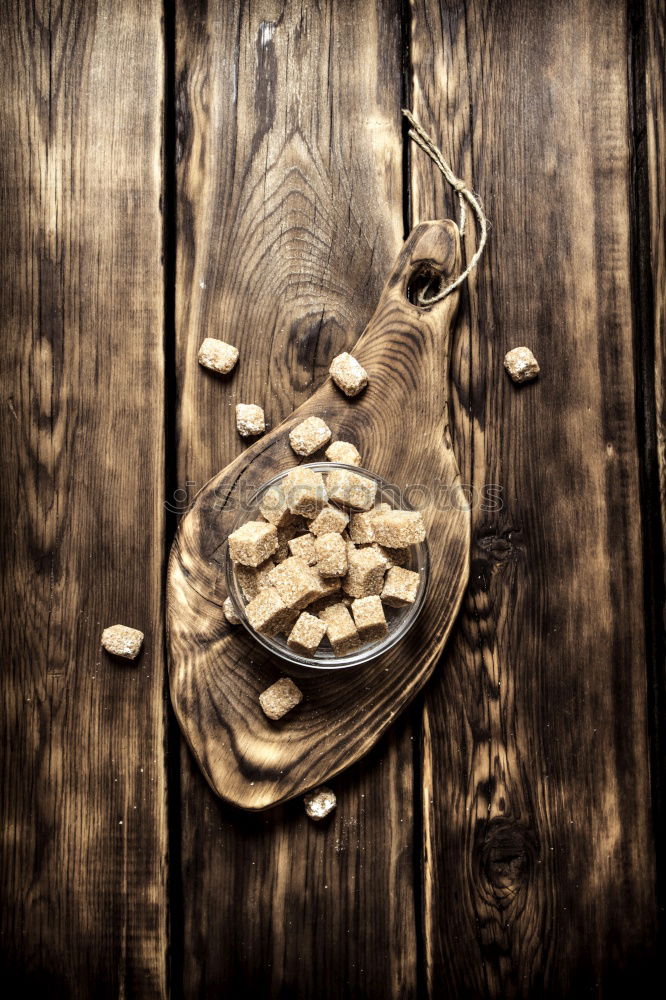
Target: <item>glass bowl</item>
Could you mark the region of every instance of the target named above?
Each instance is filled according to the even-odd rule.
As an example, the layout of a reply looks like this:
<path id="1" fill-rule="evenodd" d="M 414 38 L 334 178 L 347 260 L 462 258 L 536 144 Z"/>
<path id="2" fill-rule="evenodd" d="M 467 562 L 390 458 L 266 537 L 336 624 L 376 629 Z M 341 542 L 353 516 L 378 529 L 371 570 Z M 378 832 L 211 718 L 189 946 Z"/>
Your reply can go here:
<path id="1" fill-rule="evenodd" d="M 419 573 L 420 581 L 414 603 L 398 608 L 384 606 L 388 629 L 386 636 L 381 639 L 365 643 L 349 654 L 336 656 L 325 638 L 313 657 L 304 656 L 291 649 L 283 635 L 267 636 L 256 631 L 246 618 L 244 598 L 227 545 L 225 570 L 228 593 L 242 624 L 258 644 L 281 659 L 301 668 L 320 670 L 345 669 L 363 664 L 382 655 L 395 646 L 407 633 L 417 620 L 425 599 L 429 575 L 429 559 L 426 541 L 409 547 L 406 567 Z M 389 484 L 376 474 L 356 466 L 327 461 L 307 463 L 297 466 L 326 474 L 336 469 L 347 470 L 371 479 L 377 483 L 376 505 L 385 501 L 394 509 L 413 510 L 397 487 Z M 259 519 L 259 507 L 267 491 L 284 479 L 290 470 L 285 470 L 267 482 L 253 494 L 234 525 L 233 531 L 248 521 Z"/>

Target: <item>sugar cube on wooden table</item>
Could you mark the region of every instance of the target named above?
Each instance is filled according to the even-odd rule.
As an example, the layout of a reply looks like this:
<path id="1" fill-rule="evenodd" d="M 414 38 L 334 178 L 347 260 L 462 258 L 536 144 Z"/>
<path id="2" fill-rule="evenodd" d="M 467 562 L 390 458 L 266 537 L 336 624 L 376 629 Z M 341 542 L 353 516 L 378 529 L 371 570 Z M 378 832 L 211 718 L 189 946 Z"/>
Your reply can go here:
<path id="1" fill-rule="evenodd" d="M 241 404 L 236 404 L 236 421 L 238 433 L 243 437 L 257 436 L 264 433 L 265 429 L 265 417 L 263 409 L 259 406 L 255 404 Z"/>
<path id="2" fill-rule="evenodd" d="M 141 648 L 145 635 L 139 630 L 120 624 L 104 628 L 101 638 L 101 645 L 110 654 L 126 659 L 132 660 L 136 658 Z"/>
<path id="3" fill-rule="evenodd" d="M 337 800 L 334 792 L 328 786 L 320 786 L 304 796 L 305 811 L 308 817 L 317 821 L 322 819 L 329 815 L 336 806 Z"/>
<path id="4" fill-rule="evenodd" d="M 303 699 L 303 694 L 294 682 L 289 678 L 284 676 L 259 695 L 259 701 L 262 709 L 267 717 L 275 721 L 280 719 L 298 705 Z"/>
<path id="5" fill-rule="evenodd" d="M 348 396 L 353 397 L 359 394 L 368 383 L 368 373 L 354 357 L 345 351 L 334 359 L 329 369 L 332 378 L 336 385 Z"/>
<path id="6" fill-rule="evenodd" d="M 540 367 L 534 355 L 530 349 L 524 346 L 511 349 L 505 356 L 504 361 L 504 367 L 514 382 L 520 384 L 535 379 L 538 375 L 540 371 Z"/>
<path id="7" fill-rule="evenodd" d="M 312 416 L 308 418 L 293 428 L 289 435 L 290 444 L 295 453 L 303 457 L 308 457 L 321 448 L 330 441 L 332 433 L 329 427 L 321 418 Z"/>
<path id="8" fill-rule="evenodd" d="M 325 452 L 325 456 L 329 461 L 343 463 L 343 464 L 360 466 L 362 463 L 360 454 L 356 446 L 349 442 L 341 441 L 336 441 L 331 443 Z"/>
<path id="9" fill-rule="evenodd" d="M 221 340 L 210 338 L 205 338 L 200 347 L 198 355 L 198 360 L 201 365 L 220 374 L 227 374 L 231 372 L 238 360 L 239 353 L 237 348 Z"/>

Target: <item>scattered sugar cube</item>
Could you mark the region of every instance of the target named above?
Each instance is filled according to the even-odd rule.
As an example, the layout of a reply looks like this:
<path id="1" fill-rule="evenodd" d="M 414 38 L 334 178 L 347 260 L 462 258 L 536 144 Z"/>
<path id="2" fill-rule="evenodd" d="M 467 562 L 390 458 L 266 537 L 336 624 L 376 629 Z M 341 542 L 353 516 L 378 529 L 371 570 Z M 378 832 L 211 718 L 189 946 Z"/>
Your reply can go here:
<path id="1" fill-rule="evenodd" d="M 353 397 L 359 394 L 368 383 L 368 374 L 355 357 L 345 352 L 336 357 L 331 364 L 329 371 L 334 382 L 347 396 Z"/>
<path id="2" fill-rule="evenodd" d="M 328 497 L 323 478 L 321 474 L 310 469 L 298 467 L 289 471 L 283 482 L 284 495 L 289 509 L 292 514 L 297 514 L 314 518 L 327 503 Z"/>
<path id="3" fill-rule="evenodd" d="M 327 475 L 326 484 L 329 500 L 357 510 L 368 511 L 373 507 L 375 500 L 377 485 L 375 481 L 357 473 L 342 469 L 335 469 Z"/>
<path id="4" fill-rule="evenodd" d="M 289 635 L 287 641 L 290 647 L 302 655 L 313 656 L 327 631 L 327 625 L 317 617 L 304 611 L 299 617 Z"/>
<path id="5" fill-rule="evenodd" d="M 228 539 L 230 555 L 233 561 L 248 566 L 256 567 L 274 553 L 278 546 L 277 530 L 274 525 L 261 521 L 249 521 L 231 534 Z"/>
<path id="6" fill-rule="evenodd" d="M 348 608 L 342 602 L 331 605 L 322 609 L 318 614 L 327 626 L 327 635 L 336 656 L 344 655 L 356 649 L 360 644 L 360 637 Z"/>
<path id="7" fill-rule="evenodd" d="M 344 512 L 335 507 L 329 506 L 325 506 L 310 524 L 310 532 L 316 536 L 331 532 L 343 532 L 349 523 L 349 516 Z"/>
<path id="8" fill-rule="evenodd" d="M 318 583 L 307 563 L 303 560 L 293 556 L 286 559 L 271 571 L 269 578 L 272 585 L 278 592 L 287 607 L 299 611 L 320 596 Z"/>
<path id="9" fill-rule="evenodd" d="M 382 638 L 387 634 L 388 628 L 381 599 L 376 594 L 367 597 L 355 599 L 351 605 L 351 609 L 355 623 L 361 639 L 368 641 L 375 641 Z"/>
<path id="10" fill-rule="evenodd" d="M 268 579 L 268 575 L 275 565 L 273 559 L 269 558 L 255 568 L 238 564 L 235 567 L 235 571 L 236 579 L 246 600 L 252 600 L 261 590 L 270 585 Z"/>
<path id="11" fill-rule="evenodd" d="M 265 430 L 265 418 L 263 409 L 257 405 L 253 404 L 236 404 L 236 423 L 239 434 L 243 437 L 248 437 L 263 434 Z"/>
<path id="12" fill-rule="evenodd" d="M 296 454 L 306 457 L 311 455 L 330 441 L 332 431 L 320 417 L 309 417 L 293 428 L 289 435 L 290 444 Z"/>
<path id="13" fill-rule="evenodd" d="M 140 651 L 145 635 L 139 630 L 119 624 L 104 628 L 101 638 L 101 645 L 110 654 L 130 660 L 134 660 Z"/>
<path id="14" fill-rule="evenodd" d="M 514 382 L 521 383 L 535 379 L 538 375 L 540 371 L 540 367 L 535 357 L 530 349 L 524 346 L 511 349 L 505 356 L 504 361 L 504 367 Z"/>
<path id="15" fill-rule="evenodd" d="M 384 583 L 384 576 L 387 567 L 385 561 L 381 555 L 371 548 L 348 551 L 348 571 L 342 585 L 345 592 L 351 596 L 357 598 L 380 594 Z"/>
<path id="16" fill-rule="evenodd" d="M 320 786 L 304 796 L 305 809 L 308 817 L 317 821 L 322 819 L 329 815 L 336 806 L 336 797 L 333 791 L 329 788 L 325 786 Z"/>
<path id="17" fill-rule="evenodd" d="M 347 572 L 348 562 L 346 545 L 340 533 L 330 532 L 319 536 L 315 539 L 316 568 L 322 577 L 343 577 Z"/>
<path id="18" fill-rule="evenodd" d="M 273 587 L 268 587 L 260 591 L 257 596 L 246 605 L 245 613 L 249 623 L 256 631 L 271 636 L 281 631 L 291 623 L 291 611 L 286 605 L 277 590 Z"/>
<path id="19" fill-rule="evenodd" d="M 223 341 L 212 338 L 206 338 L 201 344 L 198 355 L 198 360 L 201 365 L 220 374 L 227 374 L 232 371 L 238 359 L 239 353 L 237 348 Z"/>
<path id="20" fill-rule="evenodd" d="M 381 595 L 381 600 L 390 607 L 400 607 L 404 605 L 414 603 L 419 585 L 420 579 L 419 573 L 396 566 L 388 570 Z"/>
<path id="21" fill-rule="evenodd" d="M 266 716 L 272 720 L 277 721 L 299 704 L 303 699 L 303 694 L 290 678 L 283 677 L 259 695 L 260 704 Z"/>
<path id="22" fill-rule="evenodd" d="M 315 547 L 315 538 L 311 533 L 297 536 L 287 542 L 290 554 L 301 559 L 310 566 L 316 564 L 317 558 Z"/>
<path id="23" fill-rule="evenodd" d="M 343 464 L 361 466 L 361 456 L 357 449 L 352 443 L 341 441 L 334 441 L 328 448 L 325 453 L 325 457 L 330 461 L 343 463 Z"/>
<path id="24" fill-rule="evenodd" d="M 373 528 L 375 539 L 379 544 L 391 548 L 405 548 L 413 544 L 422 542 L 425 538 L 426 533 L 421 513 L 416 511 L 392 510 L 378 513 L 373 521 Z"/>
<path id="25" fill-rule="evenodd" d="M 259 511 L 263 517 L 277 528 L 285 526 L 292 522 L 293 516 L 288 507 L 286 501 L 283 486 L 277 485 L 266 491 L 259 507 Z"/>

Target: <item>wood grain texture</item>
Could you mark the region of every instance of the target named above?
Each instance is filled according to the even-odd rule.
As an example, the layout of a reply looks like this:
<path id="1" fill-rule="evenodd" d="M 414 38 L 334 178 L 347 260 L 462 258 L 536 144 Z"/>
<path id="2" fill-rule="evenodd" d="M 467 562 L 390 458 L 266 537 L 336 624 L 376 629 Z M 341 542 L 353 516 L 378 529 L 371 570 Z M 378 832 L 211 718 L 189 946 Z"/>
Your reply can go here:
<path id="1" fill-rule="evenodd" d="M 654 332 L 655 360 L 657 454 L 663 538 L 666 547 L 666 307 L 666 172 L 663 167 L 666 155 L 666 10 L 660 0 L 647 0 L 645 25 L 646 37 L 645 87 L 646 99 L 646 128 L 649 199 L 648 205 L 650 230 L 649 241 L 652 276 L 653 304 L 652 327 Z"/>
<path id="2" fill-rule="evenodd" d="M 421 223 L 410 235 L 387 281 L 375 313 L 353 351 L 369 375 L 369 386 L 352 402 L 329 379 L 283 423 L 259 439 L 206 485 L 180 524 L 169 561 L 167 607 L 171 699 L 183 731 L 210 784 L 220 796 L 244 808 L 263 809 L 325 783 L 368 751 L 429 678 L 457 613 L 468 578 L 469 514 L 448 432 L 448 395 L 449 341 L 459 296 L 455 293 L 425 309 L 408 298 L 410 288 L 434 273 L 446 284 L 460 273 L 459 233 L 454 222 Z M 302 671 L 298 681 L 305 703 L 284 724 L 276 725 L 263 714 L 258 695 L 288 670 L 244 631 L 227 625 L 221 608 L 227 595 L 225 575 L 227 539 L 243 515 L 243 501 L 275 475 L 298 464 L 289 442 L 289 432 L 310 415 L 324 418 L 336 438 L 356 444 L 365 465 L 408 498 L 410 487 L 417 490 L 426 528 L 431 569 L 425 601 L 415 628 L 389 652 L 366 665 L 346 671 Z"/>
<path id="3" fill-rule="evenodd" d="M 179 485 L 191 494 L 242 450 L 234 427 L 233 405 L 238 401 L 261 402 L 275 426 L 324 381 L 330 357 L 354 344 L 372 313 L 403 237 L 400 137 L 400 14 L 399 3 L 231 4 L 177 5 L 177 70 L 179 112 L 177 346 L 179 405 Z M 300 800 L 256 817 L 222 804 L 207 787 L 188 750 L 184 751 L 182 779 L 182 851 L 184 895 L 184 991 L 186 995 L 253 992 L 260 995 L 414 997 L 417 989 L 417 953 L 410 811 L 414 792 L 411 729 L 408 720 L 389 732 L 379 748 L 335 785 L 340 807 L 327 827 L 305 822 Z M 241 361 L 232 381 L 225 384 L 198 369 L 195 353 L 204 334 L 227 337 L 241 347 Z"/>
<path id="4" fill-rule="evenodd" d="M 2 981 L 6 995 L 74 997 L 166 996 L 167 940 L 163 626 L 160 601 L 164 548 L 162 496 L 164 470 L 160 154 L 163 83 L 160 4 L 129 5 L 102 1 L 1 5 L 0 71 L 2 241 L 0 247 L 2 390 L 2 595 L 6 621 L 2 649 Z M 145 649 L 135 666 L 111 661 L 99 648 L 102 627 L 119 622 L 145 631 Z"/>
<path id="5" fill-rule="evenodd" d="M 654 940 L 653 849 L 649 807 L 641 535 L 630 276 L 630 174 L 627 109 L 627 28 L 624 5 L 600 3 L 428 4 L 417 0 L 412 6 L 413 106 L 417 115 L 440 139 L 453 167 L 482 194 L 493 228 L 486 258 L 469 287 L 467 315 L 454 356 L 456 441 L 463 441 L 463 474 L 479 491 L 485 483 L 502 486 L 502 510 L 473 510 L 471 582 L 465 608 L 438 681 L 427 691 L 423 723 L 424 929 L 427 981 L 431 996 L 626 996 L 629 990 L 646 989 Z M 538 382 L 517 390 L 501 370 L 505 350 L 525 343 L 533 349 L 543 369 Z M 414 219 L 439 216 L 444 205 L 428 164 L 412 160 Z"/>

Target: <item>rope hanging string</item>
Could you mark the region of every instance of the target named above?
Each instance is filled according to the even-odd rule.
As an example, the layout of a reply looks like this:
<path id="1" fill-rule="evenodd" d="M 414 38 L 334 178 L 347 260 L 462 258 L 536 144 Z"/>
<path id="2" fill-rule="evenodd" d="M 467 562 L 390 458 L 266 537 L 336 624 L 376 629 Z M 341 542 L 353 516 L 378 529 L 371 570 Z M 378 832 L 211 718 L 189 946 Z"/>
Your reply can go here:
<path id="1" fill-rule="evenodd" d="M 412 126 L 408 133 L 410 138 L 428 155 L 457 194 L 459 199 L 460 207 L 459 231 L 463 236 L 466 220 L 466 204 L 470 206 L 476 218 L 479 229 L 479 241 L 478 246 L 466 269 L 451 283 L 442 290 L 431 296 L 426 297 L 422 294 L 419 298 L 419 305 L 431 305 L 443 299 L 458 287 L 466 279 L 477 264 L 484 250 L 487 239 L 488 222 L 478 198 L 467 186 L 465 182 L 456 176 L 433 140 L 417 121 L 408 109 L 403 109 L 403 114 Z"/>

